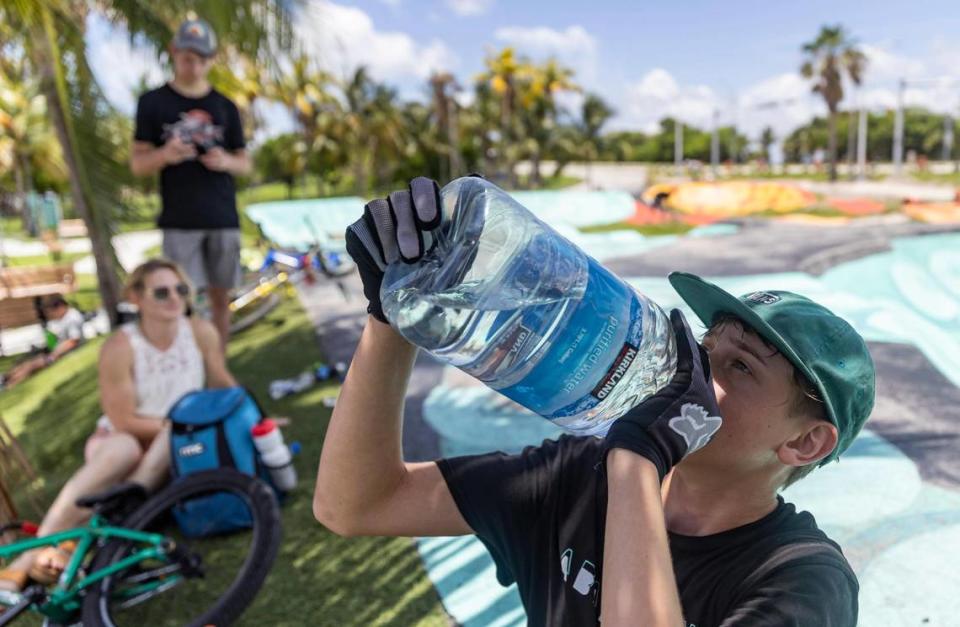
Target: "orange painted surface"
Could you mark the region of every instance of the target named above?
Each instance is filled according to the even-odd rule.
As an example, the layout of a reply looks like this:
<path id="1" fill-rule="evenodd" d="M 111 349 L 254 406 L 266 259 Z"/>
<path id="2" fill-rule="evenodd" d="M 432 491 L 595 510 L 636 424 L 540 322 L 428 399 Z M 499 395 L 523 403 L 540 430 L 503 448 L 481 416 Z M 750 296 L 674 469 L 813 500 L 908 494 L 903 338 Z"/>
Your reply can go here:
<path id="1" fill-rule="evenodd" d="M 914 202 L 908 202 L 903 205 L 901 211 L 908 216 L 916 220 L 929 223 L 942 224 L 951 224 L 960 223 L 960 202 L 953 202 L 932 203 Z"/>
<path id="2" fill-rule="evenodd" d="M 703 225 L 713 223 L 723 218 L 723 216 L 676 213 L 672 213 L 649 206 L 641 201 L 637 201 L 635 214 L 624 221 L 637 225 L 651 225 L 678 222 L 693 225 Z"/>
<path id="3" fill-rule="evenodd" d="M 854 216 L 873 215 L 885 212 L 885 206 L 878 201 L 866 198 L 833 198 L 826 201 L 829 205 L 848 215 Z"/>

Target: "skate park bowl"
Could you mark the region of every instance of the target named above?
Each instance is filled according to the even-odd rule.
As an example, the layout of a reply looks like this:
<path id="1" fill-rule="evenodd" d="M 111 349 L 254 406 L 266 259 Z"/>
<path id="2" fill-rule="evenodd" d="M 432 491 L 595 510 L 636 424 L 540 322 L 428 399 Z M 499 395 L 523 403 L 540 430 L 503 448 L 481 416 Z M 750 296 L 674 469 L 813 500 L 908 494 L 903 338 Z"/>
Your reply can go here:
<path id="1" fill-rule="evenodd" d="M 860 625 L 954 625 L 960 608 L 960 569 L 960 490 L 955 483 L 925 479 L 917 461 L 870 429 L 870 422 L 840 461 L 821 468 L 783 493 L 787 499 L 815 515 L 821 527 L 841 544 L 860 581 Z M 817 300 L 851 323 L 868 341 L 900 343 L 914 347 L 952 384 L 960 386 L 960 233 L 898 238 L 889 251 L 837 265 L 818 277 L 799 272 L 708 278 L 735 295 L 772 288 L 796 291 Z M 424 400 L 423 418 L 438 432 L 442 456 L 501 450 L 513 453 L 561 432 L 551 424 L 447 366 L 440 383 Z M 515 587 L 504 588 L 496 581 L 494 563 L 475 536 L 419 539 L 417 545 L 429 575 L 453 619 L 466 627 L 527 624 Z M 630 278 L 632 284 L 666 309 L 680 307 L 691 321 L 695 319 L 664 278 Z M 587 253 L 603 256 L 593 246 L 604 244 L 586 241 Z M 939 437 L 958 437 L 960 425 Z M 910 404 L 903 405 L 904 416 L 910 415 Z M 911 425 L 920 432 L 924 425 Z"/>

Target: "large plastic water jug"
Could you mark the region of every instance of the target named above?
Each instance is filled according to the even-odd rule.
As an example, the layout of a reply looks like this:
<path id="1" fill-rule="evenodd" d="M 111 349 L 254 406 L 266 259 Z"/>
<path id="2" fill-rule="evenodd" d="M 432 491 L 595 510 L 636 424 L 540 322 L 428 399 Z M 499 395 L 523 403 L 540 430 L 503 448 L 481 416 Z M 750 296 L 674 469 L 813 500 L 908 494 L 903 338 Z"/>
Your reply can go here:
<path id="1" fill-rule="evenodd" d="M 583 435 L 604 435 L 616 418 L 668 383 L 676 370 L 676 346 L 669 319 L 663 310 L 537 218 L 496 185 L 477 177 L 458 178 L 441 189 L 443 220 L 433 248 L 414 265 L 399 261 L 387 267 L 381 291 L 382 308 L 391 325 L 405 338 L 442 361 L 459 368 L 513 400 L 571 432 Z"/>

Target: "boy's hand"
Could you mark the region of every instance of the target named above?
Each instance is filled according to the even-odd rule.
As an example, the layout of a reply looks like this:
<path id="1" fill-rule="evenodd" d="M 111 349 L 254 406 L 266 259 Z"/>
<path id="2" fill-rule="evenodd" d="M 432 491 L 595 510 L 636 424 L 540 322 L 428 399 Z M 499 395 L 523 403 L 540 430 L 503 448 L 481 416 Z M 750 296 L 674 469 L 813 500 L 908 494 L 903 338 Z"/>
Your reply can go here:
<path id="1" fill-rule="evenodd" d="M 163 146 L 164 161 L 169 165 L 175 165 L 187 160 L 196 158 L 198 153 L 194 144 L 183 141 L 178 134 L 174 133 L 166 142 Z"/>
<path id="2" fill-rule="evenodd" d="M 231 155 L 222 148 L 215 145 L 209 149 L 202 155 L 198 158 L 205 167 L 209 170 L 219 172 L 224 172 L 229 171 L 231 163 Z"/>
<path id="3" fill-rule="evenodd" d="M 408 263 L 414 263 L 433 247 L 434 239 L 432 234 L 441 224 L 441 202 L 437 182 L 425 177 L 417 177 L 410 182 L 407 190 L 393 192 L 386 198 L 375 199 L 365 206 L 363 216 L 348 227 L 345 234 L 347 251 L 356 263 L 363 285 L 364 294 L 369 302 L 367 312 L 382 322 L 387 323 L 380 299 L 380 290 L 386 266 L 399 260 Z"/>
<path id="4" fill-rule="evenodd" d="M 677 344 L 677 371 L 669 384 L 615 421 L 606 437 L 607 450 L 623 448 L 649 459 L 657 468 L 661 480 L 682 458 L 707 444 L 722 424 L 712 383 L 708 356 L 696 341 L 681 312 L 674 308 L 670 317 Z"/>

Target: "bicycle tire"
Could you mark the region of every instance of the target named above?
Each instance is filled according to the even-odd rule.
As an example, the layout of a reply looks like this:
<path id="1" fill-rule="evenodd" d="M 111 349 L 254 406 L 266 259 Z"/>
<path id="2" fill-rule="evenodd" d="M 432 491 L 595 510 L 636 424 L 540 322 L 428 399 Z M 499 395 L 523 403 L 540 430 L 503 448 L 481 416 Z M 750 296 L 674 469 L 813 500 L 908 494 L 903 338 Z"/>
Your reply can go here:
<path id="1" fill-rule="evenodd" d="M 220 492 L 228 492 L 241 498 L 247 503 L 253 515 L 252 543 L 247 556 L 233 581 L 223 594 L 199 616 L 187 624 L 191 626 L 228 625 L 235 621 L 250 604 L 261 587 L 278 553 L 281 534 L 281 526 L 279 506 L 273 492 L 263 481 L 231 469 L 218 469 L 196 473 L 174 483 L 152 497 L 127 518 L 122 526 L 133 529 L 143 529 L 169 512 L 172 507 L 185 498 Z M 109 601 L 110 585 L 114 577 L 107 577 L 90 588 L 84 598 L 82 608 L 82 624 L 88 627 L 118 627 L 112 618 Z M 91 563 L 90 573 L 121 559 L 129 544 L 115 539 L 99 550 Z"/>

